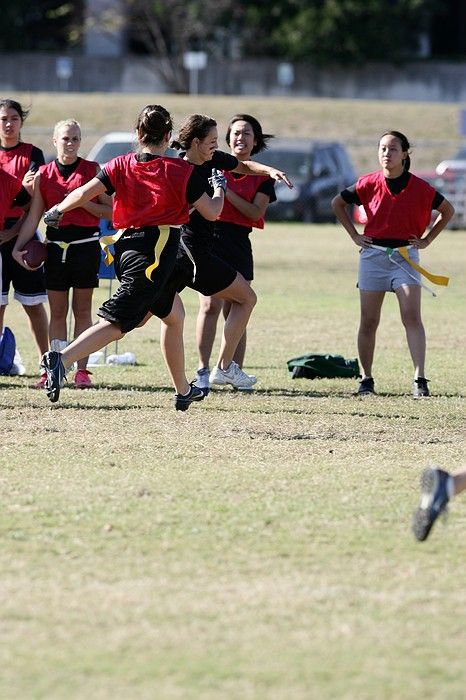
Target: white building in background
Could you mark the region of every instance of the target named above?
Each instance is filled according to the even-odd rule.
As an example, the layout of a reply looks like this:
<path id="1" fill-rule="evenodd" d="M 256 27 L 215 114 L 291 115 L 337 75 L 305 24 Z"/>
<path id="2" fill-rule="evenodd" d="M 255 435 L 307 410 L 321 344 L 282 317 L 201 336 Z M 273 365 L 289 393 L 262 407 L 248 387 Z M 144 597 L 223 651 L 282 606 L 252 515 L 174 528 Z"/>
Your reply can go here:
<path id="1" fill-rule="evenodd" d="M 85 0 L 84 15 L 84 54 L 88 56 L 103 56 L 120 57 L 126 52 L 126 0 Z"/>

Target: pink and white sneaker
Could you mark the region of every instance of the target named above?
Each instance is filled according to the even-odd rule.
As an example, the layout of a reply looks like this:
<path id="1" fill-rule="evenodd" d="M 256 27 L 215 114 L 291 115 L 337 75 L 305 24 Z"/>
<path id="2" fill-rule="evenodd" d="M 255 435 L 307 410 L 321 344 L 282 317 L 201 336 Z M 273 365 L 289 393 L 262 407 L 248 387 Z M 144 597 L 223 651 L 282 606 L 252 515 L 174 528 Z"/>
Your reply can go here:
<path id="1" fill-rule="evenodd" d="M 76 388 L 83 389 L 91 388 L 94 386 L 90 378 L 91 372 L 87 370 L 83 369 L 79 369 L 76 373 L 74 379 L 74 383 Z"/>

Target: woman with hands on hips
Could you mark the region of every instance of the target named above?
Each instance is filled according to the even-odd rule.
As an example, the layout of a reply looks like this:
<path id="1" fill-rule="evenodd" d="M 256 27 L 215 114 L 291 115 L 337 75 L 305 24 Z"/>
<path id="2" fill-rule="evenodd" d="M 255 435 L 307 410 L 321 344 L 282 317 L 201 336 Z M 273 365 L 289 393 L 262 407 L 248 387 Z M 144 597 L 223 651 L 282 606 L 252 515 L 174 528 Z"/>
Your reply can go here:
<path id="1" fill-rule="evenodd" d="M 410 173 L 410 145 L 405 135 L 398 131 L 388 131 L 382 135 L 377 149 L 381 170 L 360 177 L 356 183 L 341 192 L 332 201 L 333 210 L 353 241 L 361 250 L 359 265 L 358 285 L 360 296 L 360 323 L 358 333 L 358 352 L 363 372 L 358 391 L 359 395 L 374 394 L 375 390 L 372 372 L 376 335 L 385 293 L 391 291 L 396 294 L 414 368 L 413 396 L 417 398 L 430 396 L 425 371 L 426 338 L 421 316 L 421 288 L 420 273 L 409 264 L 397 249 L 410 246 L 409 257 L 415 264 L 419 262 L 419 251 L 431 244 L 449 222 L 455 212 L 451 203 L 426 182 Z M 359 234 L 348 212 L 350 205 L 363 205 L 368 219 L 363 234 Z M 431 220 L 432 209 L 439 213 L 429 231 L 425 232 Z"/>

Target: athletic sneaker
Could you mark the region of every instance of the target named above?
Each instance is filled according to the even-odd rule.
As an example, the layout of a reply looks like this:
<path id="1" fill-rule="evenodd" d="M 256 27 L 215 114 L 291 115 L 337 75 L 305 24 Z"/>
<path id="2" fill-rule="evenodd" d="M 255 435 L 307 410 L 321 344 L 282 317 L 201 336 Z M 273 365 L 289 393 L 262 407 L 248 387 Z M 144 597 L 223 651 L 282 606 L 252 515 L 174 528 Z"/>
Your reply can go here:
<path id="1" fill-rule="evenodd" d="M 365 378 L 361 380 L 358 388 L 357 395 L 364 396 L 362 395 L 376 394 L 374 384 L 374 379 L 371 377 Z"/>
<path id="2" fill-rule="evenodd" d="M 194 385 L 202 390 L 206 397 L 209 393 L 210 389 L 209 375 L 210 377 L 210 371 L 208 367 L 204 367 L 197 370 L 196 374 L 196 378 L 193 383 Z"/>
<path id="3" fill-rule="evenodd" d="M 44 389 L 46 384 L 47 378 L 47 372 L 42 372 L 39 380 L 34 386 L 34 388 L 39 389 Z"/>
<path id="4" fill-rule="evenodd" d="M 421 479 L 421 483 L 422 495 L 419 507 L 415 513 L 413 518 L 412 527 L 413 532 L 417 540 L 422 541 L 426 540 L 435 521 L 441 513 L 446 511 L 449 498 L 447 490 L 447 483 L 450 475 L 446 472 L 437 468 L 426 468 L 422 474 Z"/>
<path id="5" fill-rule="evenodd" d="M 87 370 L 83 369 L 79 369 L 75 374 L 74 381 L 75 387 L 81 389 L 92 388 L 93 384 L 90 378 L 91 372 Z"/>
<path id="6" fill-rule="evenodd" d="M 217 366 L 211 371 L 209 379 L 211 384 L 225 385 L 230 384 L 235 388 L 240 389 L 245 389 L 250 388 L 257 382 L 257 378 L 253 375 L 247 375 L 233 360 L 227 369 L 223 370 Z"/>
<path id="7" fill-rule="evenodd" d="M 57 402 L 60 394 L 60 390 L 63 385 L 66 378 L 66 374 L 62 359 L 61 353 L 54 351 L 48 351 L 42 356 L 41 367 L 46 373 L 45 389 L 48 397 L 51 402 Z"/>
<path id="8" fill-rule="evenodd" d="M 194 385 L 195 384 L 191 382 L 189 392 L 186 395 L 175 393 L 175 409 L 178 411 L 186 411 L 189 407 L 192 402 L 197 402 L 201 401 L 205 398 L 205 394 L 203 390 Z"/>
<path id="9" fill-rule="evenodd" d="M 428 380 L 423 377 L 418 377 L 420 378 L 414 380 L 413 385 L 413 398 L 429 397 L 430 395 L 428 384 Z"/>

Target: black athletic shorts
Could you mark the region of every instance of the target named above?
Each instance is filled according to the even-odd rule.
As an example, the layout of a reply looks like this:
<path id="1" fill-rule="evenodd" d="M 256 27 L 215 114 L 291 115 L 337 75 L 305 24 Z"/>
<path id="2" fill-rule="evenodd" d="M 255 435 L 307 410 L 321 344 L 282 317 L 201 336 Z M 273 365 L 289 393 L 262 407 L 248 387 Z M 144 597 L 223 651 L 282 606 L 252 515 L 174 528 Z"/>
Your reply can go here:
<path id="1" fill-rule="evenodd" d="M 99 286 L 98 274 L 101 260 L 101 251 L 97 236 L 95 241 L 84 243 L 72 243 L 66 250 L 66 255 L 63 262 L 63 249 L 58 245 L 52 242 L 48 242 L 48 256 L 45 265 L 45 279 L 47 289 L 55 291 L 67 291 L 71 288 L 84 289 L 95 288 Z"/>
<path id="2" fill-rule="evenodd" d="M 1 305 L 7 305 L 10 286 L 10 283 L 14 289 L 14 298 L 22 304 L 27 306 L 31 306 L 47 302 L 47 298 L 44 272 L 44 268 L 42 267 L 34 271 L 27 270 L 17 263 L 12 256 L 12 251 L 17 239 L 16 237 L 11 240 L 1 245 L 0 250 L 2 257 L 2 288 Z M 11 228 L 15 220 L 7 220 L 5 228 Z M 35 238 L 40 238 L 35 233 Z"/>
<path id="3" fill-rule="evenodd" d="M 213 239 L 213 251 L 217 256 L 226 261 L 235 269 L 242 274 L 245 280 L 252 281 L 254 277 L 254 269 L 252 247 L 251 242 L 249 237 L 250 229 L 239 226 L 234 226 L 221 222 L 216 222 L 215 233 Z M 223 224 L 220 228 L 219 224 Z"/>
<path id="4" fill-rule="evenodd" d="M 155 246 L 159 237 L 159 229 L 155 227 L 148 227 L 143 229 L 128 229 L 115 244 L 115 272 L 120 282 L 120 286 L 113 296 L 101 306 L 98 312 L 99 316 L 119 326 L 122 332 L 126 333 L 137 327 L 160 298 L 167 282 L 175 266 L 179 241 L 179 231 L 171 228 L 168 240 L 160 254 L 159 265 L 153 270 L 150 281 L 146 275 L 146 269 L 155 262 Z"/>
<path id="5" fill-rule="evenodd" d="M 238 271 L 214 253 L 211 246 L 196 244 L 193 237 L 186 236 L 182 236 L 180 246 L 180 252 L 179 257 L 183 260 L 186 266 L 190 261 L 193 272 L 194 280 L 192 279 L 186 286 L 190 287 L 206 296 L 211 296 L 225 289 L 231 285 L 235 279 Z M 189 256 L 193 258 L 195 265 L 195 270 L 192 262 Z"/>
<path id="6" fill-rule="evenodd" d="M 161 294 L 150 308 L 152 314 L 162 319 L 166 317 L 171 311 L 175 295 L 187 287 L 198 291 L 206 296 L 211 296 L 227 288 L 236 279 L 237 271 L 213 253 L 209 245 L 192 245 L 190 240 L 183 239 L 183 243 L 180 243 L 176 263 L 167 281 Z"/>

